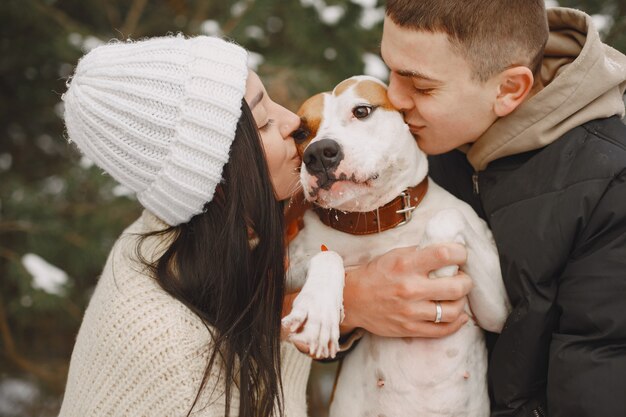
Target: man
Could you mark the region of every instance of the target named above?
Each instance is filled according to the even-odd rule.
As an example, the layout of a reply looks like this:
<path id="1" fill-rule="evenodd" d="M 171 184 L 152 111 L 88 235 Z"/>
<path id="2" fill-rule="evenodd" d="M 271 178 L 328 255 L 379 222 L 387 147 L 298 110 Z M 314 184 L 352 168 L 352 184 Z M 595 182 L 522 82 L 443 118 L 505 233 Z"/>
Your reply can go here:
<path id="1" fill-rule="evenodd" d="M 430 155 L 430 172 L 435 181 L 471 205 L 490 224 L 500 253 L 502 272 L 513 310 L 491 353 L 489 373 L 493 416 L 617 416 L 626 414 L 626 208 L 626 128 L 619 119 L 624 115 L 623 93 L 626 86 L 626 57 L 601 42 L 589 16 L 571 9 L 551 9 L 546 13 L 543 0 L 388 0 L 381 49 L 383 58 L 390 69 L 389 98 L 403 114 L 421 148 Z"/>

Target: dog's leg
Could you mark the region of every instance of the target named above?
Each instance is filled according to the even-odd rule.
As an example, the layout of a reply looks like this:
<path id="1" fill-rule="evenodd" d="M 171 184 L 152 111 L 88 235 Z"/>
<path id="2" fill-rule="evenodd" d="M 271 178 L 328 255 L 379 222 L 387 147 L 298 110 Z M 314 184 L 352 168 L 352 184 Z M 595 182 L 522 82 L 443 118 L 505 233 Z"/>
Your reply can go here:
<path id="1" fill-rule="evenodd" d="M 493 332 L 500 333 L 511 310 L 511 308 L 507 293 L 503 282 L 498 253 L 492 234 L 486 225 L 478 220 L 473 224 L 469 221 L 468 228 L 464 230 L 464 234 L 468 251 L 468 261 L 464 270 L 473 280 L 474 286 L 468 297 L 477 322 L 483 329 Z"/>
<path id="2" fill-rule="evenodd" d="M 345 275 L 343 261 L 336 252 L 326 251 L 317 254 L 311 258 L 306 281 L 299 294 L 294 301 L 291 313 L 282 319 L 282 326 L 290 331 L 289 340 L 296 343 L 308 346 L 309 353 L 319 358 L 335 357 L 339 347 L 339 326 L 343 318 L 343 291 Z"/>
<path id="3" fill-rule="evenodd" d="M 466 245 L 468 252 L 467 264 L 462 269 L 473 279 L 474 287 L 468 296 L 472 314 L 482 328 L 493 332 L 500 332 L 511 309 L 502 279 L 498 255 L 490 230 L 476 218 L 474 226 L 460 211 L 455 209 L 447 209 L 439 212 L 430 219 L 426 227 L 424 238 L 424 243 L 458 242 Z M 457 272 L 456 267 L 452 266 L 435 271 L 434 276 L 452 276 Z"/>
<path id="4" fill-rule="evenodd" d="M 454 242 L 464 244 L 465 240 L 463 235 L 463 231 L 467 226 L 466 222 L 462 214 L 457 209 L 446 209 L 438 212 L 432 217 L 427 222 L 421 244 L 422 247 L 430 244 Z M 456 275 L 458 268 L 457 264 L 444 267 L 432 272 L 431 278 L 448 277 Z"/>

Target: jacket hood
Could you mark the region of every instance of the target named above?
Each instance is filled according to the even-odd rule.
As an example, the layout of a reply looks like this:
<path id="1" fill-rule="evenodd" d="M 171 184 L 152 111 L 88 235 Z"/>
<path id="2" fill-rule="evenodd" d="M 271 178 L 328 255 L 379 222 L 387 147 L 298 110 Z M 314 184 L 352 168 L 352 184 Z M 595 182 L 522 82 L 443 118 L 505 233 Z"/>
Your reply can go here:
<path id="1" fill-rule="evenodd" d="M 540 78 L 543 88 L 507 116 L 499 119 L 470 147 L 467 153 L 468 160 L 476 171 L 484 170 L 491 161 L 504 157 L 541 148 L 553 142 L 568 131 L 591 120 L 617 115 L 624 117 L 624 106 L 623 95 L 626 88 L 626 56 L 602 43 L 590 16 L 578 10 L 563 8 L 554 8 L 546 10 L 550 32 L 544 55 Z"/>

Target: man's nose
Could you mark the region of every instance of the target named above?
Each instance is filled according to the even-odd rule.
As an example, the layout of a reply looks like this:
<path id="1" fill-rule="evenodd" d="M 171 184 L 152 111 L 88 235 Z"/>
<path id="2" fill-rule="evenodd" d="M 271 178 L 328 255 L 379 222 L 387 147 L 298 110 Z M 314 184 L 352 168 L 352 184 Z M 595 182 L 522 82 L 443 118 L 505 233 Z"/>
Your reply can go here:
<path id="1" fill-rule="evenodd" d="M 390 78 L 387 94 L 389 99 L 391 103 L 397 110 L 402 111 L 410 110 L 414 105 L 410 95 L 406 90 L 406 87 L 401 84 L 396 78 L 397 77 L 392 74 Z"/>

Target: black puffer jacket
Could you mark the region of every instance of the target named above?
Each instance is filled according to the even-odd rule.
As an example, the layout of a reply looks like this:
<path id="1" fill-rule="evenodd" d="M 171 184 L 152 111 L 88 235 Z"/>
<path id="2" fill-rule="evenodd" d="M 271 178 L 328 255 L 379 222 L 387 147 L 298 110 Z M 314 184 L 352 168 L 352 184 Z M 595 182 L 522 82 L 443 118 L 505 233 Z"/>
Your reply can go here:
<path id="1" fill-rule="evenodd" d="M 490 224 L 499 250 L 504 281 L 514 309 L 503 331 L 491 349 L 489 376 L 492 401 L 492 416 L 609 417 L 626 416 L 626 128 L 617 117 L 592 121 L 574 129 L 545 148 L 495 160 L 477 176 L 463 153 L 456 151 L 430 158 L 430 175 L 435 181 L 472 206 Z"/>

